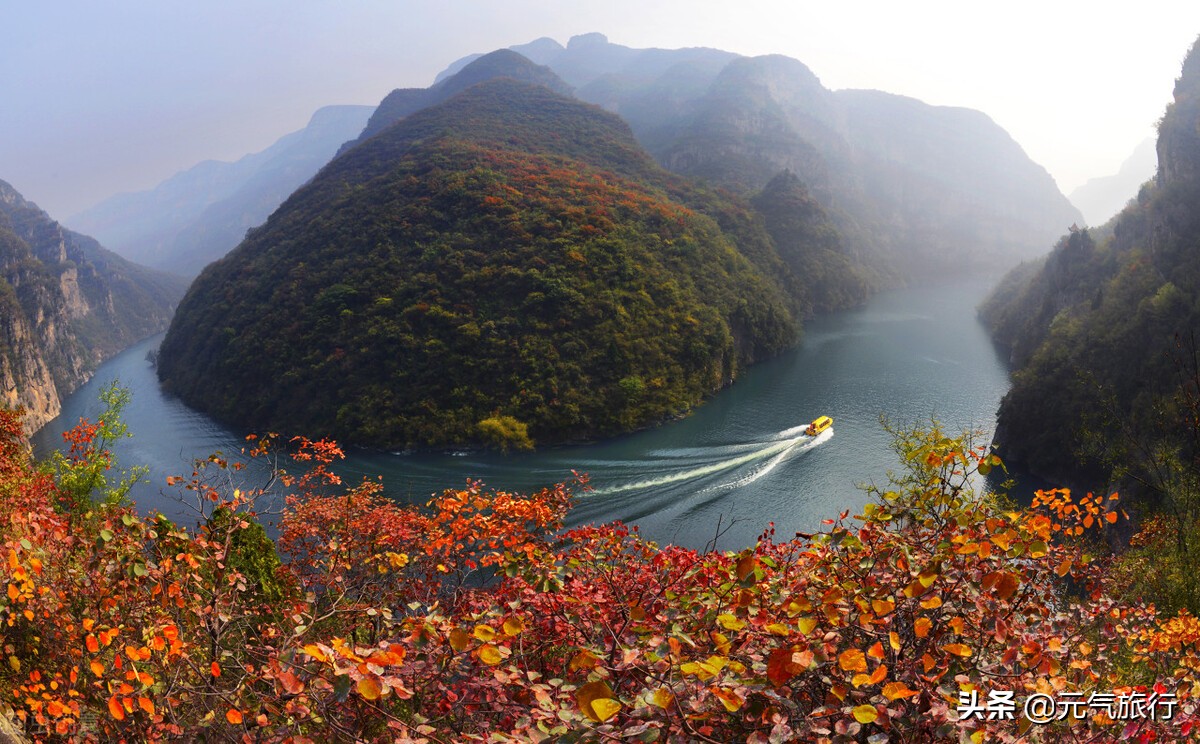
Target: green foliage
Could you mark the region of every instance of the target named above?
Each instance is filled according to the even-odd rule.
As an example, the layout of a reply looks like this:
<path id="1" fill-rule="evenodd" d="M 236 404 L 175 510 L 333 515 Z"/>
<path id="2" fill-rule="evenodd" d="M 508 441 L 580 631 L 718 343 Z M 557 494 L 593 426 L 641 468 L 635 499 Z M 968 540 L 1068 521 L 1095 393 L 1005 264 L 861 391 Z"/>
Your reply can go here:
<path id="1" fill-rule="evenodd" d="M 61 509 L 72 514 L 83 514 L 91 511 L 94 499 L 107 506 L 127 505 L 127 494 L 134 484 L 144 479 L 148 472 L 147 466 L 136 465 L 128 470 L 121 470 L 111 450 L 115 442 L 133 436 L 119 416 L 131 399 L 130 391 L 115 380 L 101 390 L 99 397 L 104 407 L 95 424 L 81 419 L 79 426 L 63 435 L 71 447 L 66 454 L 57 450 L 52 453 L 48 465 L 56 480 L 62 498 Z"/>

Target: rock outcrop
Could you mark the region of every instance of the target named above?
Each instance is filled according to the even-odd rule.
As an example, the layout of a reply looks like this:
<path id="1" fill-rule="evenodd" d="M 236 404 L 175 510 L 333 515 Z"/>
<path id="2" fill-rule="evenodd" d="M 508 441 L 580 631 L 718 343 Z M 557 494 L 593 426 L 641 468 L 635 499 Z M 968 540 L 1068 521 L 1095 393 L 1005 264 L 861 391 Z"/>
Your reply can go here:
<path id="1" fill-rule="evenodd" d="M 85 381 L 101 361 L 143 337 L 164 330 L 187 284 L 183 278 L 152 271 L 120 259 L 88 237 L 65 229 L 9 185 L 0 180 L 0 404 L 27 409 L 26 426 L 31 432 L 59 414 L 61 399 Z"/>

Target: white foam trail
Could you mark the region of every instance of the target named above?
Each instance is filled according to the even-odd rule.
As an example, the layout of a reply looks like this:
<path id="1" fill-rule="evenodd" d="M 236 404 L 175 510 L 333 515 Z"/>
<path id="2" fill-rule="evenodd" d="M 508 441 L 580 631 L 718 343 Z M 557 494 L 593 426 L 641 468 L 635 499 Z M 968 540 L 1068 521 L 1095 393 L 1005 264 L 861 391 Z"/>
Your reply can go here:
<path id="1" fill-rule="evenodd" d="M 778 440 L 767 446 L 750 453 L 688 470 L 627 484 L 598 489 L 589 493 L 593 496 L 604 495 L 651 488 L 693 479 L 731 469 L 738 466 L 776 455 L 783 455 L 801 443 L 808 442 L 803 449 L 807 449 L 816 443 L 827 440 L 832 434 L 832 429 L 819 435 L 815 439 L 803 434 L 787 439 Z M 769 463 L 764 470 L 772 468 L 778 462 Z"/>
<path id="2" fill-rule="evenodd" d="M 724 489 L 733 490 L 748 485 L 766 475 L 787 458 L 810 450 L 830 439 L 833 435 L 833 430 L 829 429 L 809 441 L 801 443 L 787 449 L 777 455 L 762 467 L 737 480 L 711 487 L 705 491 Z"/>
<path id="3" fill-rule="evenodd" d="M 808 425 L 802 425 L 790 428 L 781 432 L 775 436 L 775 439 L 788 439 L 795 438 L 800 434 L 807 430 Z"/>

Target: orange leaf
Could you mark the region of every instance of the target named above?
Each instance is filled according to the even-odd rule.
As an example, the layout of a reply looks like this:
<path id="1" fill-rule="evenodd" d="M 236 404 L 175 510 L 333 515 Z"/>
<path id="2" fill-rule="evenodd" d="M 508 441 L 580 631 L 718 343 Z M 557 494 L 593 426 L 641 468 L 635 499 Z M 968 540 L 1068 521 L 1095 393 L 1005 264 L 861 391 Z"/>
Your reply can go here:
<path id="1" fill-rule="evenodd" d="M 927 617 L 921 617 L 916 620 L 914 624 L 914 629 L 917 637 L 922 638 L 926 637 L 933 623 Z"/>
<path id="2" fill-rule="evenodd" d="M 878 684 L 886 678 L 887 674 L 887 666 L 882 664 L 871 674 L 869 681 L 872 684 Z"/>
<path id="3" fill-rule="evenodd" d="M 736 567 L 736 573 L 739 581 L 746 582 L 754 573 L 757 566 L 757 560 L 753 554 L 748 554 L 742 556 L 738 561 Z"/>
<path id="4" fill-rule="evenodd" d="M 95 635 L 89 633 L 85 640 L 85 644 L 88 651 L 92 653 L 98 653 L 99 649 L 98 641 Z"/>
<path id="5" fill-rule="evenodd" d="M 767 662 L 767 675 L 772 684 L 778 687 L 786 684 L 793 677 L 806 669 L 807 665 L 801 667 L 794 659 L 796 647 L 778 647 L 770 653 Z"/>
<path id="6" fill-rule="evenodd" d="M 229 724 L 234 725 L 238 725 L 242 723 L 244 719 L 243 715 L 239 710 L 231 708 L 225 713 L 225 717 Z"/>
<path id="7" fill-rule="evenodd" d="M 103 676 L 105 669 L 103 664 L 100 661 L 94 660 L 89 663 L 89 667 L 92 672 L 95 676 L 99 677 Z"/>
<path id="8" fill-rule="evenodd" d="M 868 655 L 876 659 L 883 659 L 885 655 L 881 642 L 877 642 L 867 651 Z"/>
<path id="9" fill-rule="evenodd" d="M 965 644 L 951 643 L 942 647 L 944 651 L 964 658 L 972 656 L 973 652 L 971 648 Z"/>
<path id="10" fill-rule="evenodd" d="M 113 696 L 108 699 L 107 703 L 110 714 L 113 718 L 119 721 L 125 719 L 125 712 L 120 702 L 116 696 Z"/>
<path id="11" fill-rule="evenodd" d="M 303 652 L 319 662 L 326 662 L 329 658 L 317 644 L 307 644 L 302 649 Z"/>
<path id="12" fill-rule="evenodd" d="M 840 667 L 846 671 L 865 672 L 867 669 L 866 661 L 863 652 L 857 649 L 850 649 L 840 654 L 838 658 Z"/>
<path id="13" fill-rule="evenodd" d="M 210 670 L 212 677 L 217 678 L 221 677 L 221 669 L 219 665 L 216 661 L 213 661 L 210 666 Z"/>
<path id="14" fill-rule="evenodd" d="M 905 683 L 900 681 L 889 683 L 883 687 L 882 694 L 890 701 L 919 694 L 918 691 L 910 690 Z"/>
<path id="15" fill-rule="evenodd" d="M 139 706 L 143 711 L 152 716 L 155 714 L 155 707 L 153 701 L 146 697 L 140 696 L 137 701 Z"/>
<path id="16" fill-rule="evenodd" d="M 1063 560 L 1055 570 L 1056 574 L 1060 577 L 1064 577 L 1070 570 L 1073 562 L 1072 558 L 1069 556 Z"/>
<path id="17" fill-rule="evenodd" d="M 735 712 L 741 708 L 744 702 L 742 698 L 733 691 L 717 687 L 710 688 L 714 695 L 718 697 L 728 712 Z"/>
<path id="18" fill-rule="evenodd" d="M 1113 511 L 1105 514 L 1105 518 L 1107 522 L 1111 524 L 1115 524 L 1118 518 L 1117 512 Z"/>

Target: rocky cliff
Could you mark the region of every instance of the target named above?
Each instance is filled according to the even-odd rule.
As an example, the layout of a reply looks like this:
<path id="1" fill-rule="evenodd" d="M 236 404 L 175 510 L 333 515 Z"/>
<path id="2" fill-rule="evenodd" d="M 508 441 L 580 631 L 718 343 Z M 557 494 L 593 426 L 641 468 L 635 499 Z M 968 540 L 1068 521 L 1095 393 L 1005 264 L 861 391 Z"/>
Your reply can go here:
<path id="1" fill-rule="evenodd" d="M 27 426 L 31 432 L 59 414 L 61 398 L 83 383 L 101 361 L 139 339 L 164 329 L 187 284 L 184 279 L 139 267 L 100 247 L 92 238 L 67 230 L 10 186 L 0 180 L 0 402 L 8 406 L 22 406 L 28 410 Z"/>

